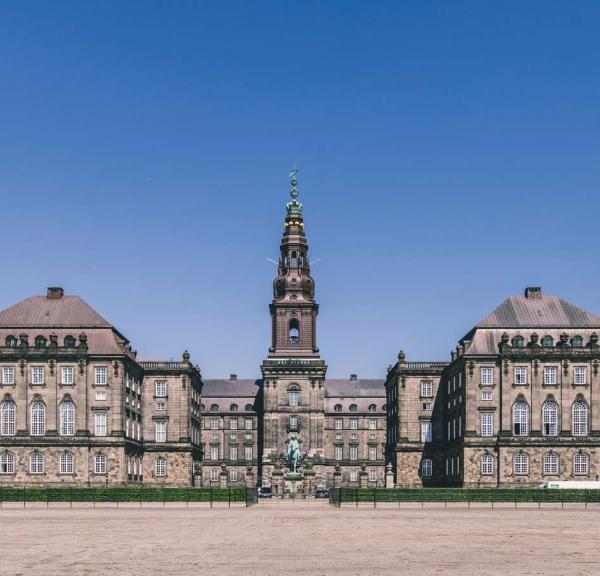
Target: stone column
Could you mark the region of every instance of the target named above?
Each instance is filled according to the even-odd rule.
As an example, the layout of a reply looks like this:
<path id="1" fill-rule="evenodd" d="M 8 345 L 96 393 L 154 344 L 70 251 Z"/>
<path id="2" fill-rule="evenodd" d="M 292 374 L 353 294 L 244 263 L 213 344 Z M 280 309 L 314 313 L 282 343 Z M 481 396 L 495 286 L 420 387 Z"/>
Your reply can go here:
<path id="1" fill-rule="evenodd" d="M 221 488 L 225 488 L 227 487 L 228 479 L 228 474 L 227 467 L 224 463 L 221 466 L 221 471 L 219 477 L 219 487 Z"/>
<path id="2" fill-rule="evenodd" d="M 366 469 L 366 465 L 362 463 L 361 468 L 361 469 L 359 473 L 359 487 L 362 488 L 367 488 L 368 486 L 368 473 Z"/>
<path id="3" fill-rule="evenodd" d="M 339 465 L 337 465 L 334 472 L 333 477 L 334 488 L 340 488 L 341 486 L 342 474 L 341 469 Z"/>
<path id="4" fill-rule="evenodd" d="M 254 474 L 253 470 L 251 466 L 246 467 L 245 483 L 246 487 L 251 488 L 255 487 L 255 481 Z"/>

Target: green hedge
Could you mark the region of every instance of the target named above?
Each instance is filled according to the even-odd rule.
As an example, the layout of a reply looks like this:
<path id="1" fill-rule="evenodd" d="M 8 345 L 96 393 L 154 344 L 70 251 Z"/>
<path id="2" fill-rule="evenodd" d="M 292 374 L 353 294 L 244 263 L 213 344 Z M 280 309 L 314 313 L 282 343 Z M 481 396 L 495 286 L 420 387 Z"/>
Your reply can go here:
<path id="1" fill-rule="evenodd" d="M 173 488 L 151 487 L 88 487 L 32 488 L 0 487 L 0 501 L 5 502 L 246 502 L 246 489 L 242 487 L 226 488 Z"/>

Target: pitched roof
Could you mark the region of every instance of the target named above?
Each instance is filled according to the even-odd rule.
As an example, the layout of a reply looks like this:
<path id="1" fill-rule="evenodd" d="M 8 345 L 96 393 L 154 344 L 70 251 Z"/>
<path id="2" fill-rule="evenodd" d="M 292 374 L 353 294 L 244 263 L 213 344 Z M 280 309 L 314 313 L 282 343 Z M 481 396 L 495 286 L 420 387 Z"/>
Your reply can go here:
<path id="1" fill-rule="evenodd" d="M 385 380 L 381 379 L 325 379 L 325 397 L 386 397 L 385 386 Z"/>
<path id="2" fill-rule="evenodd" d="M 600 327 L 600 318 L 575 305 L 568 302 L 557 296 L 543 295 L 537 298 L 530 298 L 523 296 L 510 296 L 493 311 L 475 326 L 479 328 L 530 328 L 553 327 L 569 328 Z"/>
<path id="3" fill-rule="evenodd" d="M 38 327 L 66 327 L 89 328 L 110 328 L 111 324 L 101 316 L 79 296 L 69 295 L 58 299 L 47 298 L 46 296 L 31 296 L 0 312 L 0 327 L 15 327 L 19 328 Z"/>
<path id="4" fill-rule="evenodd" d="M 254 379 L 239 379 L 235 380 L 225 379 L 203 379 L 203 386 L 202 397 L 227 397 L 231 398 L 238 397 L 255 397 L 258 391 L 258 385 L 259 381 Z"/>

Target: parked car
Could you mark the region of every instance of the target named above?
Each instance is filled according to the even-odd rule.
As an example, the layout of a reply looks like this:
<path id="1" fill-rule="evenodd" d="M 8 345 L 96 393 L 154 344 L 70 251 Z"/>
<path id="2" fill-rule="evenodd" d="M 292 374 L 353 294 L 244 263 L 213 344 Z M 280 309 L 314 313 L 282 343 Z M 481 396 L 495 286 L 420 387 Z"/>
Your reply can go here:
<path id="1" fill-rule="evenodd" d="M 266 487 L 262 486 L 264 487 L 258 487 L 257 492 L 257 496 L 260 498 L 272 498 L 273 494 L 272 487 Z"/>
<path id="2" fill-rule="evenodd" d="M 320 487 L 321 488 L 316 488 L 315 493 L 315 498 L 329 498 L 329 490 L 328 488 Z"/>

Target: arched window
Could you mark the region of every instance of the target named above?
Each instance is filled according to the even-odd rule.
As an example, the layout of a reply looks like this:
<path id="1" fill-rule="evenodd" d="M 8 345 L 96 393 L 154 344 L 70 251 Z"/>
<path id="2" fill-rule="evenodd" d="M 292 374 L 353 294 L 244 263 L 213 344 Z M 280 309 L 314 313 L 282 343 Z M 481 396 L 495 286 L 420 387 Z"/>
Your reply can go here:
<path id="1" fill-rule="evenodd" d="M 248 412 L 252 412 L 254 409 L 252 404 L 246 404 L 245 407 L 245 411 Z"/>
<path id="2" fill-rule="evenodd" d="M 15 474 L 15 458 L 13 453 L 6 451 L 0 455 L 0 474 Z"/>
<path id="3" fill-rule="evenodd" d="M 573 461 L 573 471 L 574 475 L 589 475 L 589 455 L 580 452 L 575 455 Z"/>
<path id="4" fill-rule="evenodd" d="M 493 475 L 493 456 L 490 454 L 483 454 L 481 457 L 481 475 Z"/>
<path id="5" fill-rule="evenodd" d="M 579 348 L 583 347 L 583 338 L 580 336 L 574 336 L 571 340 L 571 346 L 575 348 Z"/>
<path id="6" fill-rule="evenodd" d="M 524 346 L 524 338 L 521 336 L 517 336 L 513 338 L 512 342 L 512 346 L 516 348 L 523 348 Z"/>
<path id="7" fill-rule="evenodd" d="M 44 471 L 44 458 L 43 454 L 37 451 L 30 454 L 29 463 L 30 474 L 42 474 Z"/>
<path id="8" fill-rule="evenodd" d="M 38 401 L 33 403 L 31 407 L 31 436 L 41 436 L 45 435 L 45 405 L 41 402 Z"/>
<path id="9" fill-rule="evenodd" d="M 524 402 L 520 401 L 513 404 L 513 434 L 516 436 L 528 436 L 528 405 Z"/>
<path id="10" fill-rule="evenodd" d="M 6 337 L 5 342 L 6 347 L 10 347 L 13 348 L 17 346 L 17 338 L 14 336 L 10 335 Z"/>
<path id="11" fill-rule="evenodd" d="M 292 318 L 289 323 L 289 344 L 299 344 L 299 324 L 297 318 Z"/>
<path id="12" fill-rule="evenodd" d="M 546 475 L 559 475 L 559 457 L 557 453 L 553 452 L 548 452 L 544 454 L 543 463 L 543 473 Z"/>
<path id="13" fill-rule="evenodd" d="M 545 336 L 542 340 L 542 346 L 545 348 L 552 348 L 553 346 L 553 338 L 550 336 Z"/>
<path id="14" fill-rule="evenodd" d="M 368 408 L 368 411 L 371 412 L 376 412 L 376 408 L 377 409 L 375 404 L 370 404 Z"/>
<path id="15" fill-rule="evenodd" d="M 553 401 L 546 401 L 542 407 L 542 421 L 543 425 L 542 430 L 544 436 L 558 436 L 558 404 Z"/>
<path id="16" fill-rule="evenodd" d="M 67 348 L 71 348 L 75 347 L 76 341 L 74 337 L 70 335 L 69 335 L 64 338 L 64 346 Z"/>
<path id="17" fill-rule="evenodd" d="M 95 474 L 106 474 L 107 470 L 106 462 L 106 456 L 101 453 L 95 456 L 94 461 L 94 470 Z"/>
<path id="18" fill-rule="evenodd" d="M 10 401 L 5 401 L 0 404 L 0 434 L 3 436 L 15 435 L 16 431 L 15 426 L 15 420 L 16 408 L 15 403 L 9 400 Z"/>
<path id="19" fill-rule="evenodd" d="M 357 406 L 356 404 L 352 404 L 349 406 L 349 410 L 352 412 L 356 412 L 358 407 Z"/>
<path id="20" fill-rule="evenodd" d="M 238 405 L 234 403 L 230 405 L 230 412 L 238 412 Z"/>
<path id="21" fill-rule="evenodd" d="M 74 435 L 75 431 L 75 406 L 70 400 L 66 400 L 61 403 L 60 408 L 60 435 Z"/>
<path id="22" fill-rule="evenodd" d="M 72 453 L 68 452 L 64 452 L 60 454 L 59 461 L 59 470 L 60 474 L 74 474 L 74 458 Z"/>
<path id="23" fill-rule="evenodd" d="M 422 477 L 431 477 L 432 475 L 432 460 L 430 459 L 424 459 L 422 460 L 421 469 Z"/>
<path id="24" fill-rule="evenodd" d="M 514 455 L 513 460 L 513 473 L 516 475 L 529 475 L 529 455 L 523 452 L 519 452 Z"/>
<path id="25" fill-rule="evenodd" d="M 575 436 L 586 436 L 588 433 L 588 407 L 586 403 L 582 401 L 575 401 L 572 407 L 572 434 Z"/>
<path id="26" fill-rule="evenodd" d="M 210 408 L 211 412 L 217 412 L 219 411 L 219 407 L 218 404 L 212 404 Z"/>
<path id="27" fill-rule="evenodd" d="M 46 339 L 43 335 L 39 335 L 35 337 L 34 344 L 36 348 L 44 348 L 46 345 Z"/>
<path id="28" fill-rule="evenodd" d="M 297 255 L 296 251 L 292 251 L 291 256 L 291 267 L 296 268 L 298 263 L 297 260 Z"/>
<path id="29" fill-rule="evenodd" d="M 341 412 L 342 410 L 342 405 L 340 404 L 336 404 L 334 407 L 334 411 L 337 412 Z"/>
<path id="30" fill-rule="evenodd" d="M 158 457 L 155 462 L 155 476 L 160 477 L 165 477 L 166 475 L 166 459 L 163 457 Z"/>

